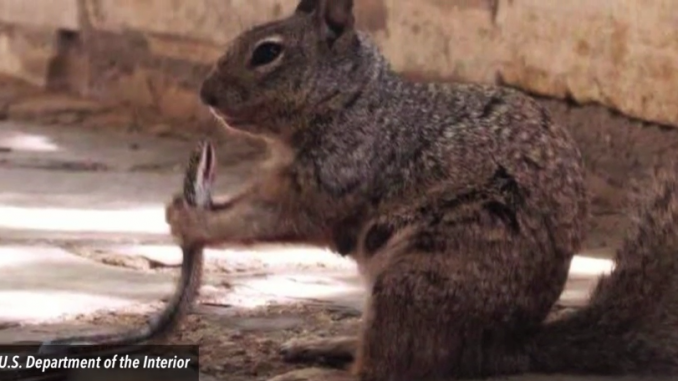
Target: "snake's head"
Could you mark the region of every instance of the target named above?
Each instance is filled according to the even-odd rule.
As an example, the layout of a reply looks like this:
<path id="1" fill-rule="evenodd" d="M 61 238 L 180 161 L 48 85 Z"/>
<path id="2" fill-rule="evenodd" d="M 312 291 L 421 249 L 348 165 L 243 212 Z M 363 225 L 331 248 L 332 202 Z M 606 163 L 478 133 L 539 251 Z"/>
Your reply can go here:
<path id="1" fill-rule="evenodd" d="M 216 157 L 215 150 L 212 143 L 208 141 L 205 141 L 201 151 L 199 163 L 197 170 L 195 182 L 195 197 L 196 205 L 202 207 L 209 207 L 212 202 L 211 194 L 216 172 Z"/>

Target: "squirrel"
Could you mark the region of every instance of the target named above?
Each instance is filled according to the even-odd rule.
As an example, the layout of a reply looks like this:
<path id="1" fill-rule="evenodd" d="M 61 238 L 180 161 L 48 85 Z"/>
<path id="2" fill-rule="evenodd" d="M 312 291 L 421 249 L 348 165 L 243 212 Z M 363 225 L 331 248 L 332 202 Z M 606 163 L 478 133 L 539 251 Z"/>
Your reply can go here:
<path id="1" fill-rule="evenodd" d="M 564 289 L 573 255 L 581 248 L 589 210 L 582 155 L 567 130 L 557 124 L 537 101 L 522 92 L 501 86 L 457 83 L 414 83 L 399 76 L 367 35 L 356 28 L 352 0 L 301 0 L 290 16 L 253 27 L 234 38 L 201 85 L 199 97 L 225 127 L 265 139 L 275 154 L 274 164 L 237 195 L 205 212 L 174 201 L 166 206 L 166 219 L 175 238 L 202 244 L 304 243 L 329 248 L 354 260 L 367 288 L 367 298 L 358 338 L 322 339 L 287 346 L 282 353 L 288 358 L 329 354 L 352 359 L 352 376 L 361 381 L 411 381 L 484 377 L 532 372 L 615 375 L 624 374 L 678 374 L 678 165 L 659 172 L 636 204 L 634 226 L 616 256 L 615 270 L 601 279 L 585 308 L 551 321 L 546 318 Z"/>

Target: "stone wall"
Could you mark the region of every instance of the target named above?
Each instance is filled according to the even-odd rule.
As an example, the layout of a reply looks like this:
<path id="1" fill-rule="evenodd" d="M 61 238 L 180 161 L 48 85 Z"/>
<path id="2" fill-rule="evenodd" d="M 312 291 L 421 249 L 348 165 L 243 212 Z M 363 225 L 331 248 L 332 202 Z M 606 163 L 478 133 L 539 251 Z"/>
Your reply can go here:
<path id="1" fill-rule="evenodd" d="M 359 26 L 372 33 L 397 70 L 430 79 L 500 82 L 541 94 L 584 102 L 595 101 L 640 119 L 678 126 L 678 36 L 678 7 L 672 6 L 673 0 L 592 1 L 587 0 L 355 0 Z M 190 118 L 205 115 L 194 93 L 201 79 L 228 40 L 248 26 L 288 14 L 297 3 L 293 0 L 0 0 L 0 70 L 41 86 L 67 88 L 87 96 L 153 108 L 171 117 Z"/>

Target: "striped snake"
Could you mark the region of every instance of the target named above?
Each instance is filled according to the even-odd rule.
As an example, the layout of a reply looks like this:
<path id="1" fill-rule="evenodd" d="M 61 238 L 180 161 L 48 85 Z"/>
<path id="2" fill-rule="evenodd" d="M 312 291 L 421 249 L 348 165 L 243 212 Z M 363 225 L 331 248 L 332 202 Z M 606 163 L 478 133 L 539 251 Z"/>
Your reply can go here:
<path id="1" fill-rule="evenodd" d="M 183 259 L 181 269 L 181 273 L 172 298 L 158 315 L 152 317 L 146 326 L 121 333 L 69 337 L 43 342 L 38 353 L 45 354 L 60 354 L 64 348 L 68 348 L 68 353 L 81 353 L 85 355 L 90 355 L 97 351 L 97 346 L 108 345 L 125 346 L 139 344 L 162 339 L 175 328 L 191 306 L 197 295 L 201 283 L 203 262 L 203 245 L 184 244 L 182 248 Z M 191 154 L 184 178 L 183 187 L 183 200 L 190 206 L 198 208 L 210 208 L 212 204 L 211 192 L 213 184 L 216 167 L 215 149 L 208 139 L 200 142 L 196 148 Z M 63 347 L 72 345 L 77 347 Z"/>

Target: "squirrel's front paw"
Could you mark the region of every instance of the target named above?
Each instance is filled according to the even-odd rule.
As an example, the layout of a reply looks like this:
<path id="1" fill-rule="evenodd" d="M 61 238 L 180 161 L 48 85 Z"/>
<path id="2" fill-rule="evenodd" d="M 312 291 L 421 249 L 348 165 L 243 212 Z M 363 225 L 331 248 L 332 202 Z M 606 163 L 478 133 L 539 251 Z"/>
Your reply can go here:
<path id="1" fill-rule="evenodd" d="M 176 196 L 165 206 L 165 218 L 170 228 L 171 235 L 183 243 L 202 244 L 206 243 L 209 238 L 208 222 L 210 211 L 208 210 L 189 207 L 181 196 Z"/>

